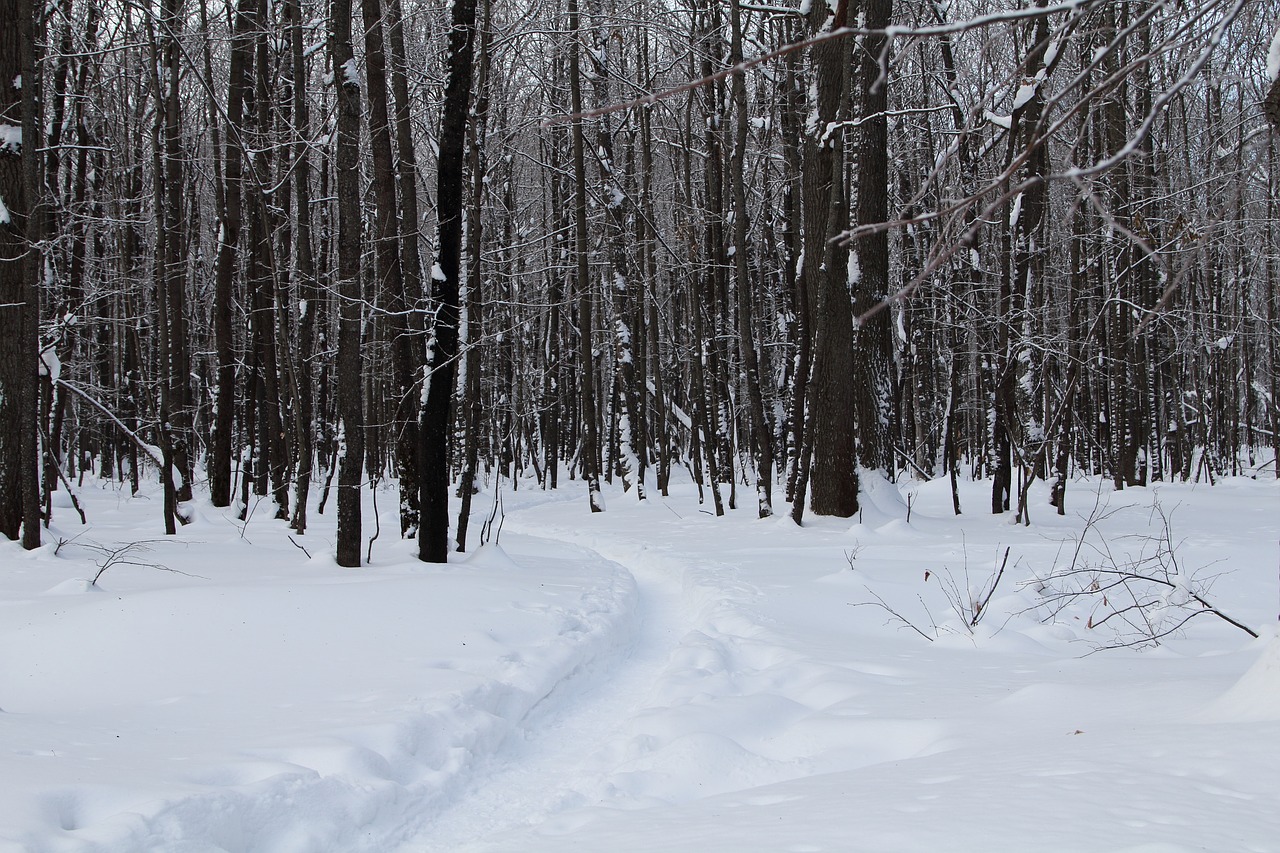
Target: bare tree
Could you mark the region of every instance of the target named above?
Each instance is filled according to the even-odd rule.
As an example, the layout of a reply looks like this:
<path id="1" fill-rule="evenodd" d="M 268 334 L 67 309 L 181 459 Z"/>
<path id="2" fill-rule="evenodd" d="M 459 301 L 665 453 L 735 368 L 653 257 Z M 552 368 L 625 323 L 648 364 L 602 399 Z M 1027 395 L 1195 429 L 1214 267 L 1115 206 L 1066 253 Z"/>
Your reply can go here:
<path id="1" fill-rule="evenodd" d="M 361 566 L 361 489 L 364 454 L 364 429 L 361 370 L 360 323 L 363 301 L 363 291 L 360 267 L 361 239 L 359 156 L 361 83 L 352 49 L 350 0 L 330 0 L 329 51 L 338 104 L 335 155 L 338 222 L 338 279 L 339 319 L 337 369 L 337 405 L 340 422 L 338 458 L 339 489 L 337 499 L 337 563 L 343 567 Z"/>
<path id="2" fill-rule="evenodd" d="M 31 147 L 24 147 L 24 140 L 35 139 L 41 125 L 37 117 L 36 9 L 27 0 L 2 0 L 0 18 L 10 22 L 0 35 L 0 180 L 0 401 L 0 532 L 12 540 L 21 537 L 25 549 L 40 546 L 36 442 L 37 298 L 34 284 L 41 264 L 34 241 L 38 236 L 38 159 Z"/>
<path id="3" fill-rule="evenodd" d="M 447 78 L 441 116 L 437 184 L 438 247 L 436 263 L 431 276 L 436 310 L 427 366 L 427 389 L 420 416 L 421 528 L 419 534 L 419 556 L 423 561 L 445 563 L 449 549 L 448 540 L 449 444 L 457 359 L 463 218 L 465 209 L 464 176 L 466 161 L 466 126 L 471 90 L 476 22 L 476 0 L 457 0 L 453 3 L 447 60 Z"/>

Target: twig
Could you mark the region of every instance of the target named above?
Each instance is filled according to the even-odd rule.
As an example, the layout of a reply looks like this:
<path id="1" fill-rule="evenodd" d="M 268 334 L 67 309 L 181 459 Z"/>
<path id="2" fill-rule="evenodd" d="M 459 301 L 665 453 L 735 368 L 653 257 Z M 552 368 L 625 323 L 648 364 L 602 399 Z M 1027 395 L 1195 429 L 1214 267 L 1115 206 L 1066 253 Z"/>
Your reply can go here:
<path id="1" fill-rule="evenodd" d="M 97 564 L 99 569 L 90 582 L 90 586 L 95 586 L 102 575 L 110 568 L 124 565 L 149 568 L 200 579 L 208 579 L 202 576 L 177 570 L 160 563 L 146 562 L 129 558 L 132 553 L 150 553 L 152 545 L 161 542 L 168 542 L 172 540 L 140 540 L 122 545 L 113 549 L 96 543 L 85 543 L 78 546 L 104 555 L 104 560 Z"/>
<path id="2" fill-rule="evenodd" d="M 1099 495 L 1076 540 L 1069 565 L 1037 580 L 1042 602 L 1052 609 L 1047 619 L 1057 619 L 1071 603 L 1087 600 L 1095 601 L 1086 625 L 1091 630 L 1111 623 L 1119 641 L 1098 647 L 1104 649 L 1158 644 L 1196 616 L 1209 613 L 1256 639 L 1260 633 L 1218 608 L 1207 598 L 1211 581 L 1197 580 L 1183 569 L 1177 553 L 1179 544 L 1172 531 L 1171 512 L 1165 512 L 1158 498 L 1152 502 L 1150 524 L 1159 519 L 1159 535 L 1117 537 L 1116 541 L 1137 538 L 1141 543 L 1139 553 L 1118 555 L 1111 547 L 1112 539 L 1099 533 L 1098 522 L 1112 515 Z M 1171 628 L 1163 614 L 1182 611 Z M 1062 589 L 1063 582 L 1070 579 L 1074 589 Z M 1096 560 L 1085 557 L 1085 548 L 1096 555 Z M 1116 595 L 1128 601 L 1112 603 Z M 1171 591 L 1155 594 L 1153 587 Z M 1126 631 L 1134 631 L 1134 636 L 1126 639 Z M 1128 629 L 1116 627 L 1121 621 Z"/>
<path id="3" fill-rule="evenodd" d="M 71 484 L 62 469 L 61 465 L 55 462 L 52 466 L 55 470 L 59 479 L 65 487 L 73 507 L 78 514 L 83 525 L 87 524 L 86 515 L 81 505 Z M 48 444 L 52 444 L 45 425 L 41 422 L 41 430 Z M 45 523 L 47 528 L 49 521 L 47 517 Z"/>
<path id="4" fill-rule="evenodd" d="M 63 546 L 68 545 L 75 544 L 76 540 L 87 533 L 89 531 L 82 531 L 75 536 L 68 539 L 59 538 L 54 551 L 54 556 L 57 556 Z"/>
<path id="5" fill-rule="evenodd" d="M 501 530 L 505 523 L 505 505 L 502 497 L 501 488 L 502 477 L 499 473 L 494 484 L 494 500 L 490 515 L 482 527 L 481 538 L 482 544 L 487 544 L 491 538 L 494 544 L 499 544 Z M 496 531 L 493 525 L 496 519 L 497 525 Z"/>
<path id="6" fill-rule="evenodd" d="M 548 118 L 542 125 L 548 127 L 598 117 L 643 106 L 648 106 L 723 80 L 794 52 L 829 41 L 854 36 L 883 35 L 889 38 L 916 38 L 957 33 L 1005 22 L 1009 23 L 1076 10 L 1086 4 L 1086 0 L 1069 0 L 1052 6 L 1040 6 L 979 16 L 968 20 L 923 27 L 894 26 L 883 29 L 841 26 L 786 45 L 773 51 L 721 70 L 710 75 L 628 101 L 571 114 Z"/>
<path id="7" fill-rule="evenodd" d="M 976 627 L 984 614 L 990 601 L 994 594 L 1005 571 L 1011 547 L 1006 547 L 1001 565 L 989 589 L 984 596 L 980 596 L 975 602 L 970 627 Z"/>
<path id="8" fill-rule="evenodd" d="M 296 547 L 303 551 L 307 558 L 311 560 L 312 556 L 306 548 L 295 540 L 292 536 L 287 536 L 288 540 Z"/>
<path id="9" fill-rule="evenodd" d="M 866 587 L 867 592 L 875 598 L 876 602 L 848 602 L 848 606 L 860 607 L 865 606 L 879 607 L 885 611 L 904 626 L 914 631 L 928 641 L 933 642 L 935 638 L 930 636 L 921 629 L 890 606 L 878 594 Z"/>
<path id="10" fill-rule="evenodd" d="M 373 515 L 375 526 L 375 530 L 373 535 L 368 542 L 366 556 L 366 562 L 372 562 L 372 549 L 374 542 L 380 537 L 380 520 L 377 507 L 377 487 L 380 479 L 376 477 L 372 481 L 371 486 L 373 506 Z"/>

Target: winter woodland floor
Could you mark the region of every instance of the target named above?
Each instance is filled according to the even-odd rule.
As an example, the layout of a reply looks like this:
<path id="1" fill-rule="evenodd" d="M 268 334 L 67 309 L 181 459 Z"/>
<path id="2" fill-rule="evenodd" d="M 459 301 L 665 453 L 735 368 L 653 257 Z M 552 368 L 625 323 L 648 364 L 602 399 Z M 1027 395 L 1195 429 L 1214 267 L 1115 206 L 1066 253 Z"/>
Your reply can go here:
<path id="1" fill-rule="evenodd" d="M 0 846 L 3 851 L 280 851 L 733 851 L 1184 853 L 1188 851 L 1280 851 L 1280 644 L 1277 634 L 1280 489 L 1269 471 L 1253 479 L 1123 490 L 1084 481 L 1070 484 L 1068 516 L 1056 517 L 1037 488 L 1030 528 L 987 514 L 987 484 L 963 484 L 964 516 L 953 517 L 946 483 L 874 483 L 860 519 L 756 520 L 751 506 L 717 519 L 702 511 L 689 484 L 642 504 L 615 490 L 606 513 L 592 516 L 576 481 L 555 494 L 504 484 L 501 540 L 443 566 L 422 565 L 397 538 L 394 492 L 379 494 L 382 532 L 366 568 L 346 571 L 333 564 L 331 513 L 295 544 L 261 504 L 247 525 L 205 503 L 176 538 L 162 537 L 157 496 L 85 484 L 86 529 L 62 506 L 40 552 L 0 544 Z M 1212 614 L 1197 615 L 1157 646 L 1094 651 L 1171 629 L 1199 607 L 1191 595 L 1206 590 L 1208 602 L 1262 634 L 1257 640 Z M 113 548 L 136 545 L 89 585 Z M 1098 517 L 1077 557 L 1075 544 L 1096 501 Z M 1159 544 L 1168 518 L 1176 568 Z M 1006 572 L 971 625 L 1007 552 Z M 1117 567 L 1167 583 L 1108 575 Z M 479 495 L 475 530 L 493 499 Z M 1059 577 L 1073 561 L 1091 572 Z"/>

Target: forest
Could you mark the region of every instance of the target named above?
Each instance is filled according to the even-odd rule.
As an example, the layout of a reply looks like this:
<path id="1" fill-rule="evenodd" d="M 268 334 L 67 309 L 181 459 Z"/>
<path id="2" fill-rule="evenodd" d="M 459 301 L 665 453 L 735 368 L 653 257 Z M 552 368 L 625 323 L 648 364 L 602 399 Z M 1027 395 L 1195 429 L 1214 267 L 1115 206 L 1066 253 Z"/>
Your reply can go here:
<path id="1" fill-rule="evenodd" d="M 854 516 L 866 473 L 950 482 L 952 511 L 1016 516 L 1065 512 L 1077 472 L 1123 487 L 1280 469 L 1280 306 L 1276 144 L 1266 116 L 1280 113 L 1275 0 L 799 0 L 682 0 L 418 3 L 414 0 L 0 0 L 0 532 L 38 548 L 57 493 L 93 476 L 130 485 L 159 477 L 167 532 L 186 522 L 194 494 L 246 514 L 259 501 L 300 536 L 309 510 L 336 512 L 338 564 L 361 564 L 361 490 L 396 485 L 401 534 L 431 563 L 476 541 L 470 501 L 481 481 L 493 488 L 583 489 L 583 509 L 604 510 L 600 481 L 620 482 L 641 501 L 684 468 L 710 513 L 743 504 L 769 514 Z M 990 481 L 990 501 L 961 505 L 958 479 Z M 1033 482 L 1049 483 L 1049 506 L 1029 505 Z"/>

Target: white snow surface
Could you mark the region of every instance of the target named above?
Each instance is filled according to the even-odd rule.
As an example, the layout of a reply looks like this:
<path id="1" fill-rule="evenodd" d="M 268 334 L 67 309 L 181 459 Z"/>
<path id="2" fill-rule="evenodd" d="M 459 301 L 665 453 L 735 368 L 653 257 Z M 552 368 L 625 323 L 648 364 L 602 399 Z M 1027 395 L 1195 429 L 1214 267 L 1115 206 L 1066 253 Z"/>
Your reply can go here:
<path id="1" fill-rule="evenodd" d="M 40 551 L 0 542 L 0 850 L 38 853 L 284 851 L 764 851 L 1173 853 L 1280 850 L 1280 655 L 1276 624 L 1280 486 L 1266 473 L 1215 485 L 1171 484 L 1117 491 L 1082 480 L 1068 484 L 1068 516 L 1054 516 L 1042 484 L 1032 490 L 1032 527 L 987 514 L 989 483 L 961 483 L 965 515 L 953 517 L 946 481 L 890 483 L 864 472 L 863 513 L 851 520 L 811 517 L 799 529 L 784 515 L 758 521 L 753 503 L 715 519 L 685 481 L 641 504 L 615 488 L 606 513 L 589 514 L 583 485 L 562 476 L 559 493 L 503 482 L 501 540 L 435 567 L 414 560 L 415 543 L 396 540 L 395 491 L 379 494 L 382 532 L 368 566 L 345 570 L 334 564 L 332 509 L 299 538 L 259 506 L 247 524 L 205 502 L 193 505 L 194 522 L 165 539 L 156 489 L 132 498 L 113 484 L 85 484 L 78 494 L 90 521 L 82 528 L 62 492 Z M 1076 605 L 1047 620 L 1034 580 L 1066 560 L 1096 493 L 1110 514 L 1099 526 L 1115 554 L 1136 553 L 1159 526 L 1156 498 L 1176 530 L 1182 578 L 1217 576 L 1209 595 L 1223 611 L 1261 631 L 1259 640 L 1207 614 L 1154 647 L 1091 652 L 1111 639 Z M 942 578 L 964 591 L 987 584 L 1006 547 L 1012 556 L 982 621 L 971 631 L 948 605 Z M 109 550 L 137 540 L 140 545 L 90 583 Z M 493 484 L 474 501 L 473 536 L 492 509 Z M 921 632 L 875 605 L 876 595 Z"/>
<path id="2" fill-rule="evenodd" d="M 0 151 L 5 151 L 20 154 L 22 146 L 22 127 L 5 123 L 0 123 Z"/>
<path id="3" fill-rule="evenodd" d="M 1278 28 L 1273 37 L 1269 45 L 1267 61 L 1267 71 L 1268 77 L 1272 82 L 1280 78 L 1280 28 Z"/>

